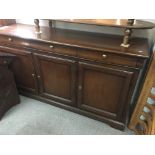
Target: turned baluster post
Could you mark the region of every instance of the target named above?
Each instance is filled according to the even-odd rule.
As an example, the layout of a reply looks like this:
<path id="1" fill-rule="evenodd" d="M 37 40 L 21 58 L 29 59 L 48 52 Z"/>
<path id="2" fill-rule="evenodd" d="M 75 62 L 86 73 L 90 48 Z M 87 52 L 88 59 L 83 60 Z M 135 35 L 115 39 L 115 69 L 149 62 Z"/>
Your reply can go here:
<path id="1" fill-rule="evenodd" d="M 126 28 L 124 32 L 123 44 L 122 42 L 121 46 L 124 47 L 128 48 L 130 46 L 129 41 L 130 38 L 132 33 L 132 28 Z M 127 24 L 127 26 L 132 26 L 134 23 L 134 19 L 128 19 Z"/>
<path id="2" fill-rule="evenodd" d="M 37 34 L 41 34 L 39 22 L 39 19 L 34 19 L 35 27 L 35 31 Z"/>

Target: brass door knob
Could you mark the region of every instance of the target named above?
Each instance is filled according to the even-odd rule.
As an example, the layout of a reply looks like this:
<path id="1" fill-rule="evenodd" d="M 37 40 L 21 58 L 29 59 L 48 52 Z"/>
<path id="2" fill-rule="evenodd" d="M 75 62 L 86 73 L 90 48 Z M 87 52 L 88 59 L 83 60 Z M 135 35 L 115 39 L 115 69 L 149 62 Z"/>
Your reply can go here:
<path id="1" fill-rule="evenodd" d="M 82 90 L 82 86 L 80 84 L 78 87 L 79 90 Z"/>
<path id="2" fill-rule="evenodd" d="M 7 64 L 7 61 L 5 60 L 2 62 L 5 64 Z"/>
<path id="3" fill-rule="evenodd" d="M 102 55 L 103 58 L 107 58 L 107 55 L 105 54 Z"/>
<path id="4" fill-rule="evenodd" d="M 12 41 L 12 38 L 8 38 L 8 41 Z"/>
<path id="5" fill-rule="evenodd" d="M 49 46 L 51 49 L 55 47 L 52 45 Z"/>

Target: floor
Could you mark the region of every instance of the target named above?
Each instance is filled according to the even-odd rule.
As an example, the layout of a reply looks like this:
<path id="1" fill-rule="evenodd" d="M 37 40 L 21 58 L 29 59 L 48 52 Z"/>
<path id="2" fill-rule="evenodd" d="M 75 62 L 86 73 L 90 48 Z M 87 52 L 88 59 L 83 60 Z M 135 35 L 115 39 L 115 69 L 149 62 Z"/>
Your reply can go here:
<path id="1" fill-rule="evenodd" d="M 103 123 L 86 117 L 69 111 L 46 104 L 39 101 L 35 100 L 22 96 L 20 96 L 21 100 L 21 104 L 18 105 L 12 108 L 8 111 L 0 122 L 0 134 L 3 135 L 129 135 L 133 134 L 130 130 L 126 129 L 124 132 L 122 131 L 117 130 Z"/>

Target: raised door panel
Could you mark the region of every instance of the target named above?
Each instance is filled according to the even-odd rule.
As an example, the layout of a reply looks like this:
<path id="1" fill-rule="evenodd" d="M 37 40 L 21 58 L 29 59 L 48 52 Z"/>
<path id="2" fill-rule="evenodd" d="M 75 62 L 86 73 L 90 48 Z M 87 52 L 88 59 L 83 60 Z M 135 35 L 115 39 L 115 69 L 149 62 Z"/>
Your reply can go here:
<path id="1" fill-rule="evenodd" d="M 84 63 L 80 62 L 79 65 L 79 80 L 78 91 L 79 89 L 78 98 L 78 104 L 79 108 L 92 112 L 99 115 L 117 120 L 121 121 L 123 120 L 122 115 L 125 110 L 128 103 L 127 102 L 127 97 L 129 93 L 130 83 L 133 76 L 133 72 L 129 71 L 126 71 L 114 68 L 105 67 L 98 65 Z"/>
<path id="2" fill-rule="evenodd" d="M 15 77 L 15 81 L 19 90 L 33 93 L 37 94 L 37 86 L 36 82 L 35 73 L 33 62 L 32 56 L 31 52 L 23 50 L 8 48 L 3 51 L 4 52 L 11 53 L 15 55 L 16 55 L 16 59 L 14 60 L 10 66 L 10 68 L 13 72 Z"/>
<path id="3" fill-rule="evenodd" d="M 36 64 L 37 64 L 38 75 L 38 79 L 40 84 L 39 92 L 41 96 L 52 99 L 53 100 L 57 102 L 58 102 L 70 105 L 75 105 L 76 99 L 76 74 L 76 66 L 75 61 L 74 61 L 67 59 L 47 55 L 35 54 L 34 55 Z"/>

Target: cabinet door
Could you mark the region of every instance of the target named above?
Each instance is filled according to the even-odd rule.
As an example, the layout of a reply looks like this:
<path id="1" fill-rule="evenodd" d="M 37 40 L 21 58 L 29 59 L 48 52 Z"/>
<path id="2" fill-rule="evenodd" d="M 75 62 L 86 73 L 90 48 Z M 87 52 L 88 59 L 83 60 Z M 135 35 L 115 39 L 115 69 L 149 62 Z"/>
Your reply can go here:
<path id="1" fill-rule="evenodd" d="M 104 67 L 99 65 L 89 64 L 81 62 L 79 64 L 79 74 L 78 95 L 78 104 L 79 108 L 83 109 L 90 112 L 109 118 L 117 120 L 122 120 L 124 116 L 121 115 L 126 111 L 127 105 L 127 100 L 129 93 L 130 88 L 131 80 L 133 76 L 133 72 L 117 69 L 112 68 L 108 67 Z"/>
<path id="2" fill-rule="evenodd" d="M 34 55 L 34 56 L 38 72 L 38 78 L 40 89 L 39 87 L 39 92 L 41 96 L 52 99 L 53 100 L 62 103 L 71 105 L 75 105 L 75 101 L 76 101 L 75 97 L 75 93 L 76 89 L 75 90 L 76 76 L 76 66 L 75 61 L 74 61 L 67 59 L 47 55 L 35 54 Z"/>
<path id="3" fill-rule="evenodd" d="M 16 57 L 13 62 L 10 66 L 10 68 L 13 72 L 15 77 L 15 79 L 17 86 L 19 89 L 20 90 L 33 93 L 37 93 L 37 89 L 35 74 L 34 67 L 33 63 L 32 56 L 31 52 L 23 50 L 8 48 L 7 49 L 6 47 L 5 52 L 14 54 Z"/>

